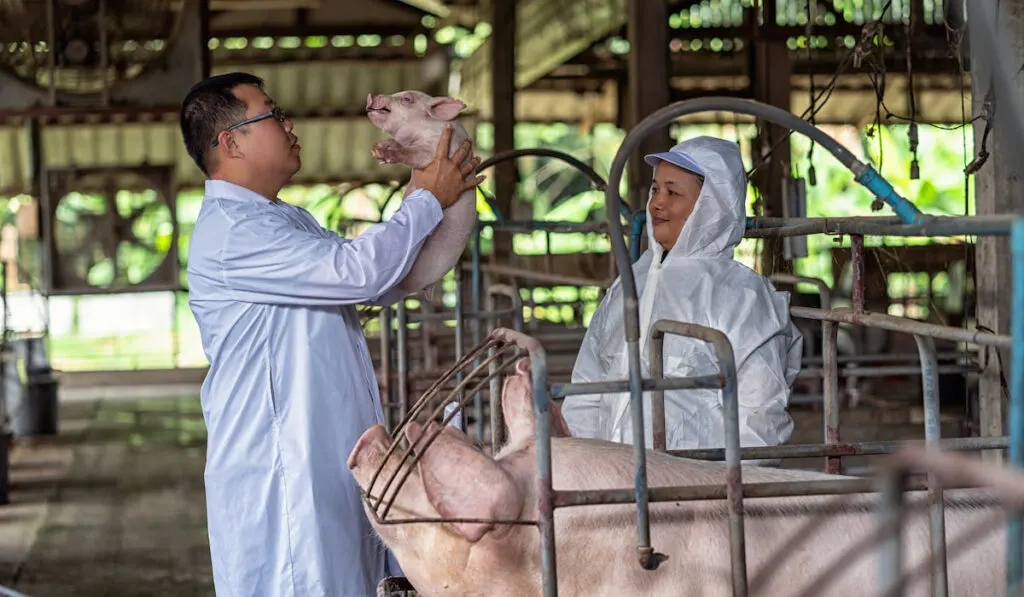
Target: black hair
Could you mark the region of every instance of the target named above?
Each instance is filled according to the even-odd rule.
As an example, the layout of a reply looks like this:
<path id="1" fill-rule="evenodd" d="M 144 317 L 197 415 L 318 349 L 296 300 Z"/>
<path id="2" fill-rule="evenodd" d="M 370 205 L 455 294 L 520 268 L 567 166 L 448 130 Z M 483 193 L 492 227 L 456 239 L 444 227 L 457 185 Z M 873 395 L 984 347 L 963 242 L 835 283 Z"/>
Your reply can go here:
<path id="1" fill-rule="evenodd" d="M 183 140 L 188 153 L 204 175 L 209 176 L 208 152 L 221 131 L 244 118 L 247 105 L 233 94 L 232 90 L 239 85 L 251 84 L 263 90 L 264 81 L 251 73 L 235 72 L 210 77 L 199 82 L 191 88 L 182 103 L 180 115 L 180 124 Z"/>

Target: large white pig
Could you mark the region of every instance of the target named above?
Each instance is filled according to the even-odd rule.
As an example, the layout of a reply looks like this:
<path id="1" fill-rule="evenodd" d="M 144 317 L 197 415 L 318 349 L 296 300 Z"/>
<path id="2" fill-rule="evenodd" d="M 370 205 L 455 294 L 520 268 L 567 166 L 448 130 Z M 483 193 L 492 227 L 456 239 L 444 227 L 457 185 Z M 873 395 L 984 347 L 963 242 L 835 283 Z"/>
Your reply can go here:
<path id="1" fill-rule="evenodd" d="M 653 571 L 641 569 L 636 556 L 636 512 L 634 504 L 569 507 L 554 511 L 559 597 L 607 597 L 640 596 L 731 597 L 729 531 L 725 501 L 651 503 L 651 546 L 670 558 Z M 750 596 L 799 596 L 860 597 L 877 594 L 881 564 L 875 549 L 853 556 L 852 549 L 878 532 L 880 517 L 873 510 L 877 495 L 745 500 L 744 506 Z M 537 520 L 536 459 L 532 426 L 532 387 L 526 366 L 505 382 L 502 400 L 509 432 L 508 443 L 493 459 L 474 448 L 463 432 L 449 426 L 425 452 L 399 492 L 386 520 L 417 518 L 449 518 Z M 423 597 L 531 597 L 541 595 L 541 553 L 538 530 L 533 526 L 437 523 L 382 525 L 373 526 L 395 555 L 407 577 Z M 1003 511 L 979 494 L 948 491 L 946 496 L 949 596 L 996 596 L 1005 592 Z M 554 489 L 559 490 L 632 488 L 634 473 L 631 445 L 567 437 L 555 415 L 552 448 Z M 723 463 L 689 460 L 647 451 L 649 486 L 724 484 L 726 467 Z M 348 465 L 364 491 L 392 441 L 381 426 L 368 429 L 350 454 Z M 928 511 L 918 508 L 904 522 L 905 570 L 917 570 L 929 557 Z M 839 477 L 807 471 L 744 467 L 743 482 L 834 479 Z M 930 595 L 927 571 L 916 576 L 903 595 Z M 957 542 L 992 525 L 988 536 L 966 549 L 957 549 Z M 378 494 L 400 459 L 393 455 L 373 490 Z M 406 435 L 413 442 L 424 435 L 420 425 L 409 424 Z M 923 503 L 925 495 L 919 492 L 906 501 Z"/>
<path id="2" fill-rule="evenodd" d="M 466 106 L 459 100 L 449 97 L 434 97 L 419 91 L 402 91 L 391 95 L 368 94 L 366 107 L 370 121 L 392 138 L 374 144 L 372 154 L 381 164 L 402 164 L 418 169 L 427 166 L 435 155 L 443 127 L 449 122 L 453 124 L 449 156 L 470 136 L 456 118 Z M 408 292 L 416 292 L 434 284 L 453 268 L 464 249 L 477 219 L 475 188 L 464 192 L 454 204 L 443 210 L 443 219 L 426 241 L 409 272 L 397 286 Z M 418 188 L 415 171 L 405 190 L 405 197 Z"/>

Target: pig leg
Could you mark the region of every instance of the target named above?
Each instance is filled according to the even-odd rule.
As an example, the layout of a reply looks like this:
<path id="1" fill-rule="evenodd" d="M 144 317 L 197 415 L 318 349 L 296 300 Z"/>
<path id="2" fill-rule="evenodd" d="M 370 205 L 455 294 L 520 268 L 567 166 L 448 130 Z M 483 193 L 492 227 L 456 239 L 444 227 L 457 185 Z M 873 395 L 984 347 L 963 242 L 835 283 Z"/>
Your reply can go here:
<path id="1" fill-rule="evenodd" d="M 389 139 L 376 143 L 373 147 L 371 151 L 372 156 L 381 164 L 406 164 L 411 160 L 416 158 L 416 152 L 404 147 L 393 139 Z"/>

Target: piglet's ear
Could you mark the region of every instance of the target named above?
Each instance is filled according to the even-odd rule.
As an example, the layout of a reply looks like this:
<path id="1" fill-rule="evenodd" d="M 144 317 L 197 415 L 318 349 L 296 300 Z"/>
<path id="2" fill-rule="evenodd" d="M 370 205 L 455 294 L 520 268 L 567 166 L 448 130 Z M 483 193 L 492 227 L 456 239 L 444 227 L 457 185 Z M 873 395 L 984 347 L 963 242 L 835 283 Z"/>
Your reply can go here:
<path id="1" fill-rule="evenodd" d="M 466 104 L 460 100 L 449 97 L 441 97 L 431 101 L 429 105 L 429 110 L 430 116 L 434 119 L 442 121 L 448 121 L 453 120 L 458 117 L 459 113 L 466 108 Z"/>
<path id="2" fill-rule="evenodd" d="M 524 502 L 523 494 L 510 475 L 491 458 L 477 450 L 451 432 L 440 434 L 431 446 L 424 451 L 418 465 L 424 488 L 430 502 L 443 518 L 458 518 L 516 520 L 520 517 Z M 494 528 L 494 524 L 453 523 L 455 530 L 470 542 L 476 542 Z"/>

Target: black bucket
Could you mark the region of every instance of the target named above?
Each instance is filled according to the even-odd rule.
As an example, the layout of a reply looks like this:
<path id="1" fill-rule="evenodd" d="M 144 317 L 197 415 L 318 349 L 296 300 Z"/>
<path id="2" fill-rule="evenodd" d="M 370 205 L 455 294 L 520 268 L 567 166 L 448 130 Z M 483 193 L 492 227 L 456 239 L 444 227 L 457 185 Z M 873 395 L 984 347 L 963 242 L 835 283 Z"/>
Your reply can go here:
<path id="1" fill-rule="evenodd" d="M 23 397 L 15 404 L 10 405 L 11 429 L 15 437 L 54 435 L 58 433 L 58 380 L 53 374 L 37 374 L 29 377 Z"/>

